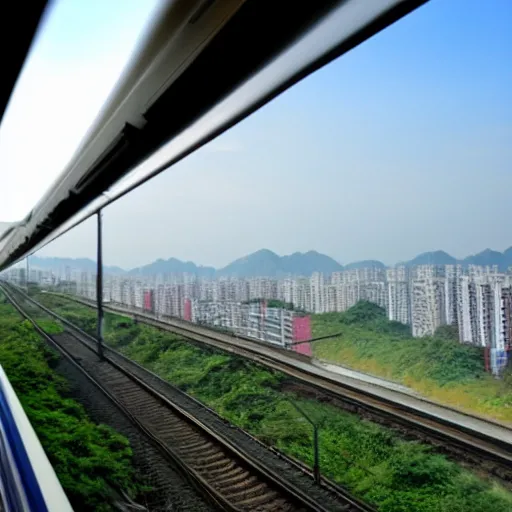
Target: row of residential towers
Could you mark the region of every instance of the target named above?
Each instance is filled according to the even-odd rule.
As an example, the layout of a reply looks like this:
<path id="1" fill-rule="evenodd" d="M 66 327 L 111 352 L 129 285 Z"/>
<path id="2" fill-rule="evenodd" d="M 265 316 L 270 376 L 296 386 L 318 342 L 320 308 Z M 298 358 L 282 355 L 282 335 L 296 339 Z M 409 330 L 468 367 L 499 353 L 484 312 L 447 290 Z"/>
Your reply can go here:
<path id="1" fill-rule="evenodd" d="M 503 365 L 511 345 L 512 333 L 512 272 L 498 272 L 498 267 L 447 265 L 422 265 L 414 267 L 400 266 L 390 268 L 372 267 L 347 270 L 326 275 L 315 273 L 309 277 L 291 276 L 280 278 L 265 277 L 204 279 L 191 274 L 173 274 L 146 276 L 105 275 L 103 298 L 142 309 L 145 291 L 153 290 L 155 312 L 162 314 L 184 317 L 186 300 L 196 303 L 240 303 L 259 298 L 282 300 L 310 313 L 342 312 L 361 300 L 366 300 L 377 304 L 385 309 L 389 319 L 410 325 L 413 336 L 430 336 L 441 325 L 457 325 L 460 341 L 488 348 L 490 363 L 496 373 Z M 95 275 L 66 267 L 58 273 L 32 269 L 29 280 L 51 284 L 62 282 L 73 288 L 72 292 L 92 299 L 95 295 Z M 23 268 L 10 269 L 12 279 L 20 281 Z"/>

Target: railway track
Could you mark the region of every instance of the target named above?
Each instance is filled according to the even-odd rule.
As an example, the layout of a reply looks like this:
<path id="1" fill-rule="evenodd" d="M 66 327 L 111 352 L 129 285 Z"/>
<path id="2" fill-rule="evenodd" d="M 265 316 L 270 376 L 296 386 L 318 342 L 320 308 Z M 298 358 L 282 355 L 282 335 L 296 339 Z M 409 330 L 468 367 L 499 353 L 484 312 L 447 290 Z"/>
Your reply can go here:
<path id="1" fill-rule="evenodd" d="M 323 397 L 334 404 L 372 420 L 429 443 L 463 463 L 475 468 L 484 469 L 490 474 L 494 474 L 507 484 L 512 483 L 512 431 L 505 426 L 418 398 L 387 390 L 381 390 L 376 386 L 358 382 L 353 379 L 345 379 L 349 384 L 340 381 L 330 373 L 298 359 L 287 361 L 287 351 L 277 351 L 272 355 L 267 344 L 239 336 L 235 345 L 231 337 L 174 319 L 168 323 L 119 308 L 107 308 L 114 313 L 130 315 L 149 325 L 176 333 L 197 343 L 203 343 L 248 358 L 253 361 L 284 373 L 295 379 L 307 394 Z M 82 300 L 68 297 L 90 307 L 94 306 Z"/>
<path id="2" fill-rule="evenodd" d="M 169 395 L 170 386 L 166 387 L 162 381 L 158 387 L 151 379 L 151 373 L 114 351 L 105 346 L 105 358 L 100 361 L 96 349 L 96 340 L 18 290 L 1 285 L 5 295 L 24 316 L 37 324 L 27 310 L 46 314 L 60 321 L 66 330 L 63 334 L 52 336 L 53 341 L 61 352 L 72 358 L 142 432 L 181 469 L 182 473 L 203 493 L 214 506 L 223 510 L 238 511 L 246 510 L 263 511 L 370 511 L 374 509 L 351 496 L 339 487 L 323 488 L 314 484 L 309 476 L 302 474 L 302 485 L 296 485 L 301 480 L 296 475 L 290 480 L 284 476 L 291 468 L 285 468 L 286 462 L 281 460 L 282 468 L 267 463 L 266 458 L 273 456 L 269 451 L 266 456 L 261 445 L 259 451 L 244 449 L 243 438 L 238 438 L 238 446 L 231 435 L 222 435 L 222 430 L 232 429 L 217 416 L 213 426 L 204 421 L 204 411 L 202 420 L 190 413 L 190 407 L 186 408 L 179 404 L 179 394 L 184 395 L 180 390 L 171 402 Z M 205 407 L 195 400 L 196 413 Z"/>

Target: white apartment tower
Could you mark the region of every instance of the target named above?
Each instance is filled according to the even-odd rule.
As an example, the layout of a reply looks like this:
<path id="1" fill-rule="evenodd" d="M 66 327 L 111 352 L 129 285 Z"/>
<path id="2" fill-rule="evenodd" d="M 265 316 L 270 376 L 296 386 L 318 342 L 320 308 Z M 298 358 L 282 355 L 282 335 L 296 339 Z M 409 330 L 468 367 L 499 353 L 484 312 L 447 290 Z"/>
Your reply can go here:
<path id="1" fill-rule="evenodd" d="M 444 314 L 444 281 L 439 278 L 425 278 L 412 281 L 412 332 L 413 336 L 431 336 L 439 326 L 443 324 Z"/>
<path id="2" fill-rule="evenodd" d="M 473 344 L 478 339 L 475 327 L 477 323 L 476 320 L 477 315 L 476 310 L 476 291 L 474 288 L 474 283 L 470 282 L 469 276 L 463 276 L 458 277 L 457 284 L 457 322 L 459 334 L 459 340 L 463 343 L 469 343 Z"/>
<path id="3" fill-rule="evenodd" d="M 387 310 L 389 320 L 400 322 L 404 324 L 411 325 L 411 303 L 410 294 L 409 271 L 404 265 L 399 267 L 387 269 L 386 276 L 388 288 L 388 305 Z"/>
<path id="4" fill-rule="evenodd" d="M 311 311 L 315 313 L 323 313 L 326 300 L 325 293 L 324 276 L 320 273 L 316 272 L 312 274 L 310 279 L 311 299 Z"/>

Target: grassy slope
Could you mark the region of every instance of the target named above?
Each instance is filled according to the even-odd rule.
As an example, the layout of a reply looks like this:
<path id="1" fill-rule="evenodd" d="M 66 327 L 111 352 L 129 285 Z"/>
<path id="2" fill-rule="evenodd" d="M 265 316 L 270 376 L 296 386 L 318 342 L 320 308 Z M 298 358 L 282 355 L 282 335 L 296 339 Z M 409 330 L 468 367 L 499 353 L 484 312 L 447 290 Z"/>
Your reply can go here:
<path id="1" fill-rule="evenodd" d="M 66 383 L 50 368 L 55 356 L 46 347 L 29 322 L 21 321 L 14 309 L 0 299 L 0 361 L 10 380 L 75 510 L 80 511 L 92 511 L 111 510 L 108 501 L 112 488 L 121 488 L 134 495 L 138 489 L 131 464 L 131 451 L 127 439 L 106 426 L 92 423 L 79 403 L 66 397 Z M 55 333 L 62 332 L 59 326 L 47 320 L 41 320 L 41 324 L 48 332 Z"/>
<path id="2" fill-rule="evenodd" d="M 328 405 L 300 398 L 280 391 L 283 375 L 271 372 L 248 361 L 219 352 L 198 347 L 180 340 L 176 336 L 141 324 L 137 325 L 125 318 L 115 315 L 107 315 L 105 329 L 106 341 L 156 373 L 207 404 L 232 423 L 250 432 L 262 440 L 312 465 L 312 429 L 290 403 L 290 399 L 294 400 L 320 424 L 321 467 L 324 474 L 347 486 L 361 497 L 377 505 L 384 512 L 463 512 L 470 510 L 477 512 L 503 512 L 512 510 L 512 496 L 490 481 L 484 481 L 432 451 L 430 447 L 412 442 L 405 442 L 389 430 L 362 420 Z M 90 321 L 91 310 L 69 302 L 42 296 L 43 300 L 51 304 L 58 312 L 83 318 L 84 326 Z"/>
<path id="3" fill-rule="evenodd" d="M 313 344 L 313 350 L 316 357 L 400 382 L 418 391 L 425 396 L 440 402 L 512 424 L 512 387 L 509 379 L 497 380 L 485 372 L 481 349 L 461 344 L 450 337 L 450 333 L 446 329 L 434 338 L 412 338 L 400 324 L 389 322 L 382 316 L 383 312 L 377 306 L 361 303 L 345 313 L 333 313 L 312 315 L 313 336 L 321 336 L 329 333 L 342 332 L 341 337 Z"/>

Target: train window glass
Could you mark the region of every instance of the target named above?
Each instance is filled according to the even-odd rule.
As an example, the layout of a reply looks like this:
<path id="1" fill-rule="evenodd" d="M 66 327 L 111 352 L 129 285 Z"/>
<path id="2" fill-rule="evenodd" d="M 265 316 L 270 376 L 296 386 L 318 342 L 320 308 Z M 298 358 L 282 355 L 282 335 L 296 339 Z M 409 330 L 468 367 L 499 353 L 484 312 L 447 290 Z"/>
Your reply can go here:
<path id="1" fill-rule="evenodd" d="M 512 510 L 512 494 L 497 464 L 485 475 L 480 463 L 430 442 L 427 435 L 412 430 L 404 437 L 387 417 L 359 417 L 352 402 L 341 401 L 275 370 L 286 359 L 317 373 L 385 397 L 400 395 L 402 403 L 436 402 L 428 407 L 459 420 L 499 433 L 498 444 L 510 436 L 512 393 L 510 352 L 512 333 L 512 259 L 508 207 L 511 183 L 512 104 L 509 97 L 512 7 L 509 2 L 433 1 L 301 82 L 215 140 L 103 210 L 103 297 L 105 308 L 104 342 L 214 409 L 229 422 L 313 468 L 315 457 L 315 428 L 319 429 L 320 468 L 322 475 L 345 486 L 371 504 L 386 510 L 476 510 L 483 512 Z M 40 251 L 41 276 L 65 297 L 48 299 L 42 280 L 38 296 L 94 331 L 94 300 L 97 282 L 94 273 L 96 218 L 91 219 Z M 222 342 L 244 347 L 250 341 L 264 350 L 258 364 L 222 350 Z M 23 283 L 23 271 L 14 276 Z"/>

